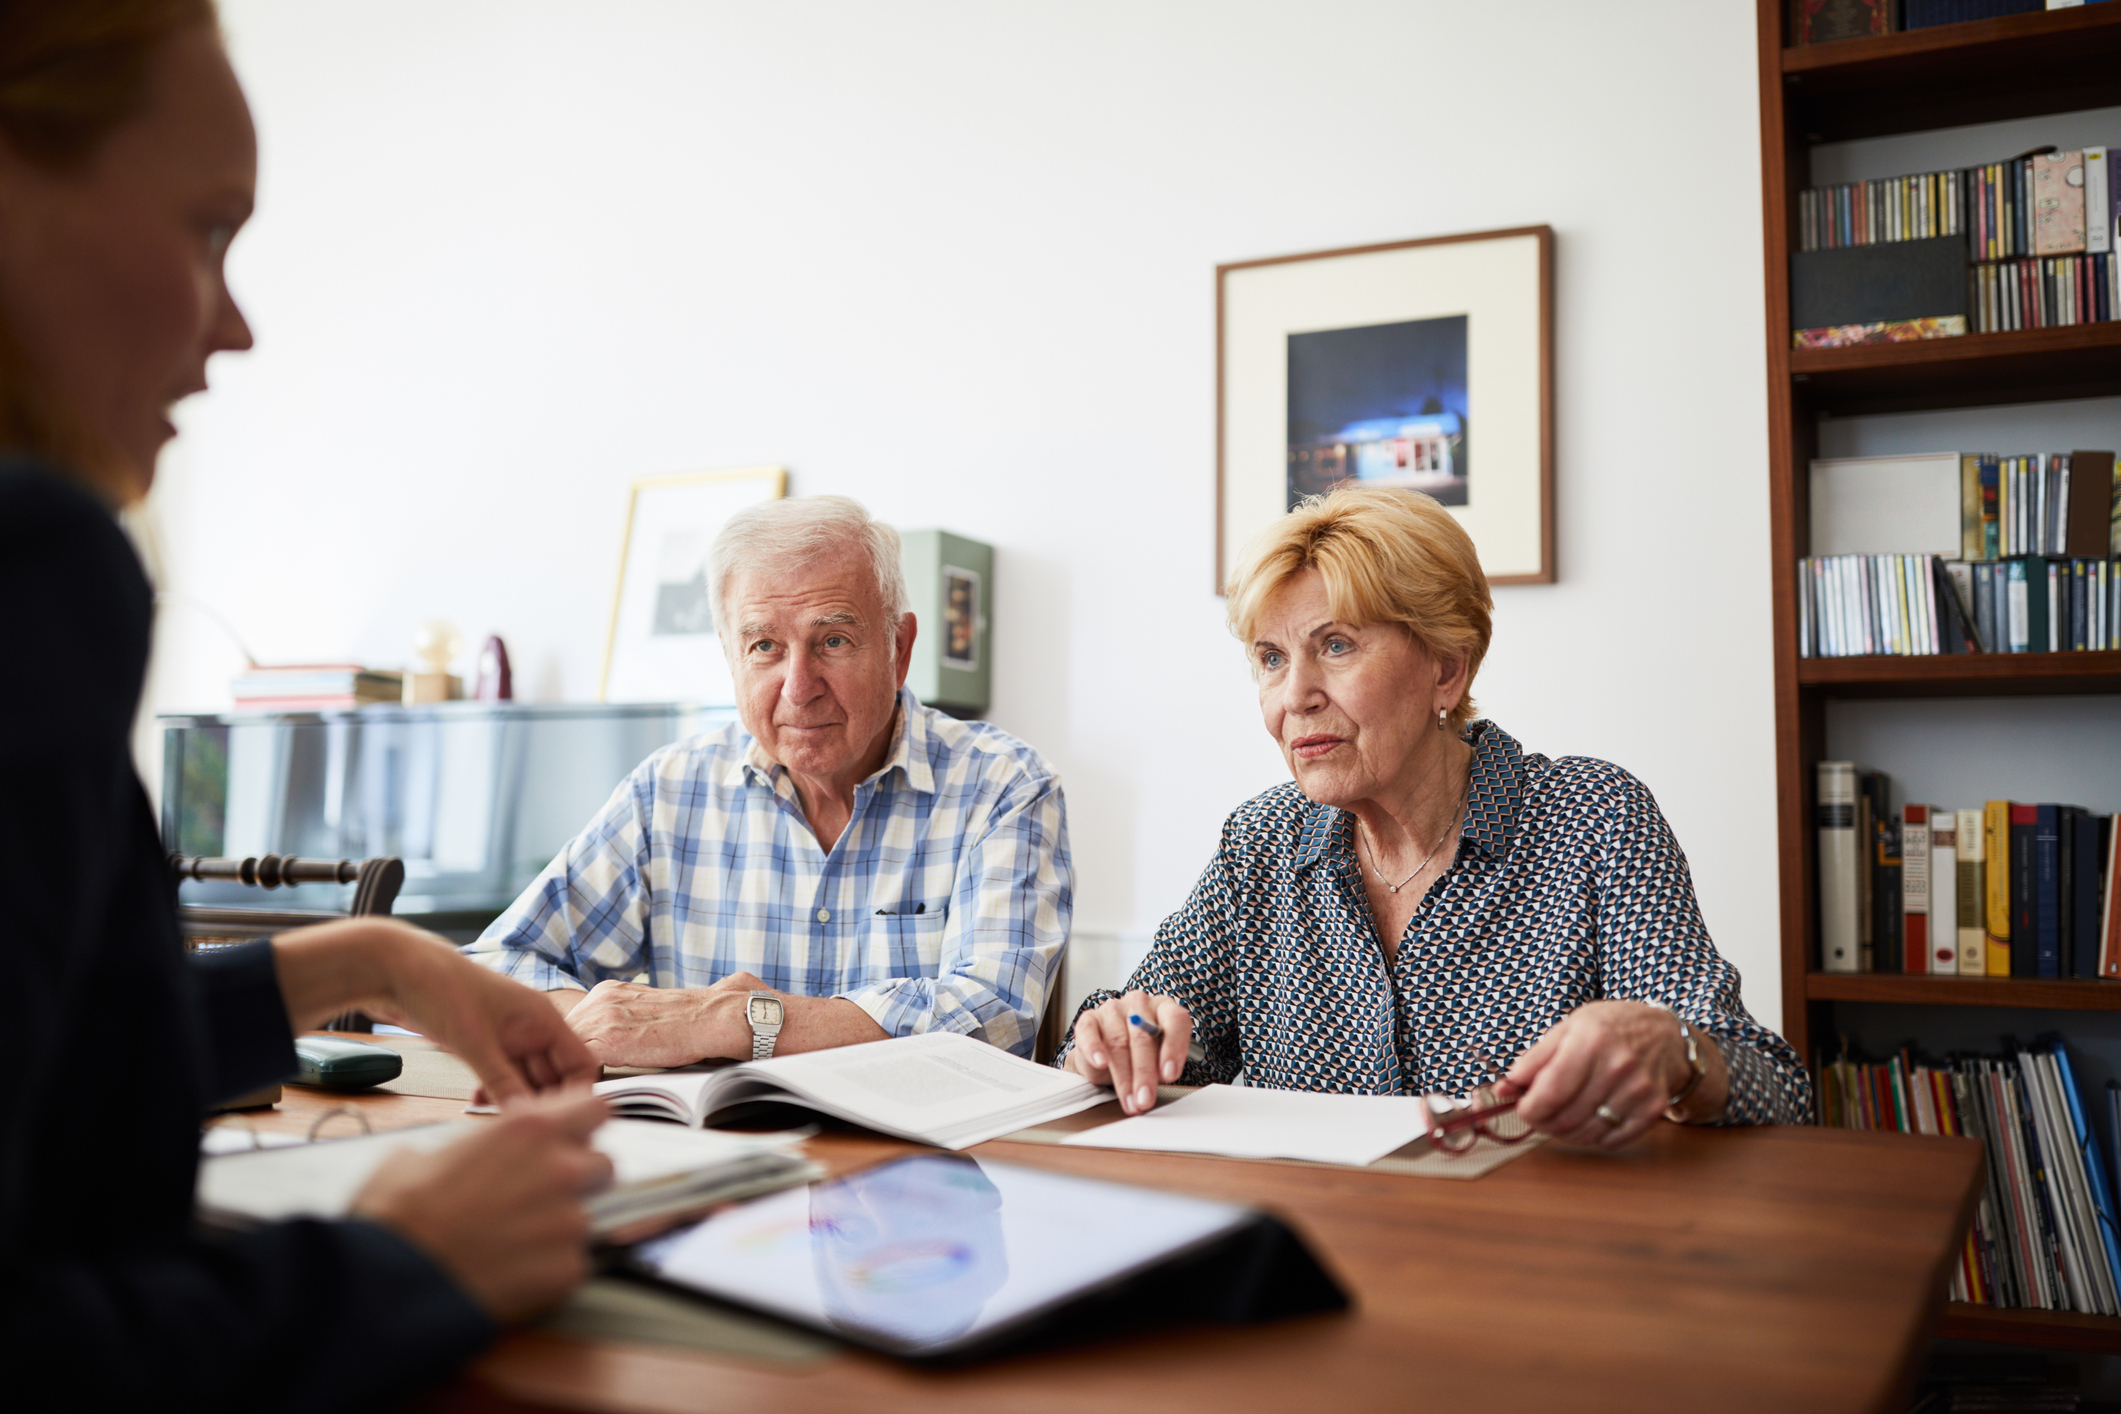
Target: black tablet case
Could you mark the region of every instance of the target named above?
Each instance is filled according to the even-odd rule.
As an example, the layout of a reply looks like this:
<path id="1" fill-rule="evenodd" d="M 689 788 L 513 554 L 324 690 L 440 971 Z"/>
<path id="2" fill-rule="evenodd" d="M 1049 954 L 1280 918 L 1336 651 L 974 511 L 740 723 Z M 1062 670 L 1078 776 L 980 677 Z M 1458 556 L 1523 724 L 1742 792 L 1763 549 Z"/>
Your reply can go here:
<path id="1" fill-rule="evenodd" d="M 1135 1335 L 1153 1327 L 1195 1324 L 1250 1324 L 1348 1309 L 1351 1300 L 1293 1230 L 1272 1214 L 1257 1211 L 1243 1224 L 1201 1244 L 1010 1325 L 999 1327 L 967 1343 L 934 1353 L 913 1354 L 855 1328 L 834 1328 L 824 1333 L 924 1365 L 960 1365 L 1007 1354 L 1091 1341 L 1113 1334 Z M 721 1299 L 623 1264 L 616 1272 L 704 1302 L 722 1304 Z M 779 1313 L 743 1306 L 748 1313 L 785 1321 Z M 787 1322 L 809 1333 L 822 1329 L 805 1323 Z"/>

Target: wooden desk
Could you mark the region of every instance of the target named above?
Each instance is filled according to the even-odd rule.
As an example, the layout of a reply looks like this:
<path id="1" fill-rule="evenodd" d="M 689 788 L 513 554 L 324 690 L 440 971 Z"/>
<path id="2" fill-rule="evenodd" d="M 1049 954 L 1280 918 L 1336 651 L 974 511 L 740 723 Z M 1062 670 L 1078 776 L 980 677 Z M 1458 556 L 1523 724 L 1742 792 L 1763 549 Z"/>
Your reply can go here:
<path id="1" fill-rule="evenodd" d="M 1799 1128 L 1705 1131 L 1666 1126 L 1618 1158 L 1543 1148 L 1474 1182 L 1454 1182 L 1316 1168 L 995 1142 L 972 1155 L 1269 1206 L 1293 1222 L 1355 1297 L 1351 1313 L 1240 1329 L 1172 1328 L 1139 1339 L 1015 1358 L 960 1371 L 926 1372 L 852 1350 L 805 1369 L 750 1364 L 664 1347 L 592 1344 L 547 1334 L 513 1334 L 420 1408 L 481 1410 L 739 1411 L 743 1414 L 876 1414 L 880 1411 L 1211 1411 L 1348 1409 L 1888 1411 L 1904 1405 L 1942 1302 L 1944 1279 L 1980 1184 L 1979 1149 L 1970 1141 Z M 461 1103 L 382 1094 L 354 1101 L 379 1128 L 456 1117 Z M 914 1146 L 851 1135 L 813 1140 L 813 1153 L 836 1172 L 863 1166 Z M 299 1129 L 341 1100 L 290 1087 L 279 1112 L 259 1117 L 259 1128 Z"/>

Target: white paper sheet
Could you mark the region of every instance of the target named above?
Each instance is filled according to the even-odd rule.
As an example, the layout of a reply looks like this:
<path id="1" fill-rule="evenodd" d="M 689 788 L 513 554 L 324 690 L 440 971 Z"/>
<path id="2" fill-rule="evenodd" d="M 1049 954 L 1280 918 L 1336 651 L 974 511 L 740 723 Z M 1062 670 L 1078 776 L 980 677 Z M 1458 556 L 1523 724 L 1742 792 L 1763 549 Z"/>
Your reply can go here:
<path id="1" fill-rule="evenodd" d="M 1237 1158 L 1289 1158 L 1359 1166 L 1369 1164 L 1419 1137 L 1429 1127 L 1426 1109 L 1413 1097 L 1330 1094 L 1212 1085 L 1149 1113 L 1067 1136 L 1063 1144 L 1087 1147 L 1209 1154 Z"/>

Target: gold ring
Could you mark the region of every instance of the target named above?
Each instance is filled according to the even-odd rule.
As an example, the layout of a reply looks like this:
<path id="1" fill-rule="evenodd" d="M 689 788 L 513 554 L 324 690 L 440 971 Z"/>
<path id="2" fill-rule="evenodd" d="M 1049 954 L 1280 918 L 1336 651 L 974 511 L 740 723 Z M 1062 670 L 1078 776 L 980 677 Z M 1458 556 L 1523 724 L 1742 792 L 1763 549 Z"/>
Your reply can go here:
<path id="1" fill-rule="evenodd" d="M 1623 1117 L 1601 1102 L 1594 1110 L 1594 1114 L 1610 1126 L 1618 1127 L 1624 1123 Z"/>

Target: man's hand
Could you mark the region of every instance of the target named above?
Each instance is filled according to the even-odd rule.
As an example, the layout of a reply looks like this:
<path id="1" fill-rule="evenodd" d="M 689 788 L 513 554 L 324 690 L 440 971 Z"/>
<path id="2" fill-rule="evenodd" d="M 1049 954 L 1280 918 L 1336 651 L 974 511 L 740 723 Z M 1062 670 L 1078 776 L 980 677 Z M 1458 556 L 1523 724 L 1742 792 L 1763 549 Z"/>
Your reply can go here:
<path id="1" fill-rule="evenodd" d="M 449 1146 L 430 1152 L 402 1152 L 388 1157 L 353 1201 L 353 1213 L 393 1228 L 437 1261 L 480 1306 L 501 1323 L 513 1322 L 555 1305 L 587 1275 L 589 1225 L 582 1199 L 611 1182 L 611 1161 L 589 1146 L 590 1136 L 606 1117 L 603 1103 L 584 1092 L 513 1103 L 500 1118 Z"/>
<path id="2" fill-rule="evenodd" d="M 598 1079 L 597 1063 L 560 1013 L 539 994 L 469 960 L 441 938 L 388 918 L 352 918 L 291 931 L 274 938 L 274 958 L 292 1029 L 303 1031 L 338 1012 L 354 1006 L 382 1020 L 410 1028 L 450 1049 L 470 1065 L 493 1101 L 504 1102 L 536 1092 Z"/>
<path id="3" fill-rule="evenodd" d="M 744 1010 L 748 992 L 768 989 L 751 973 L 737 973 L 706 988 L 660 988 L 628 982 L 606 981 L 597 984 L 565 1015 L 567 1023 L 601 1065 L 627 1067 L 674 1067 L 714 1058 L 750 1058 L 753 1036 Z"/>
<path id="4" fill-rule="evenodd" d="M 746 1012 L 749 993 L 772 990 L 758 976 L 741 971 L 704 988 L 659 988 L 617 981 L 601 982 L 568 1010 L 565 1019 L 600 1062 L 608 1066 L 669 1067 L 722 1058 L 749 1060 L 754 1038 Z M 784 1020 L 776 1041 L 776 1056 L 887 1039 L 888 1034 L 859 1005 L 844 997 L 809 997 L 773 992 L 782 1001 Z"/>

